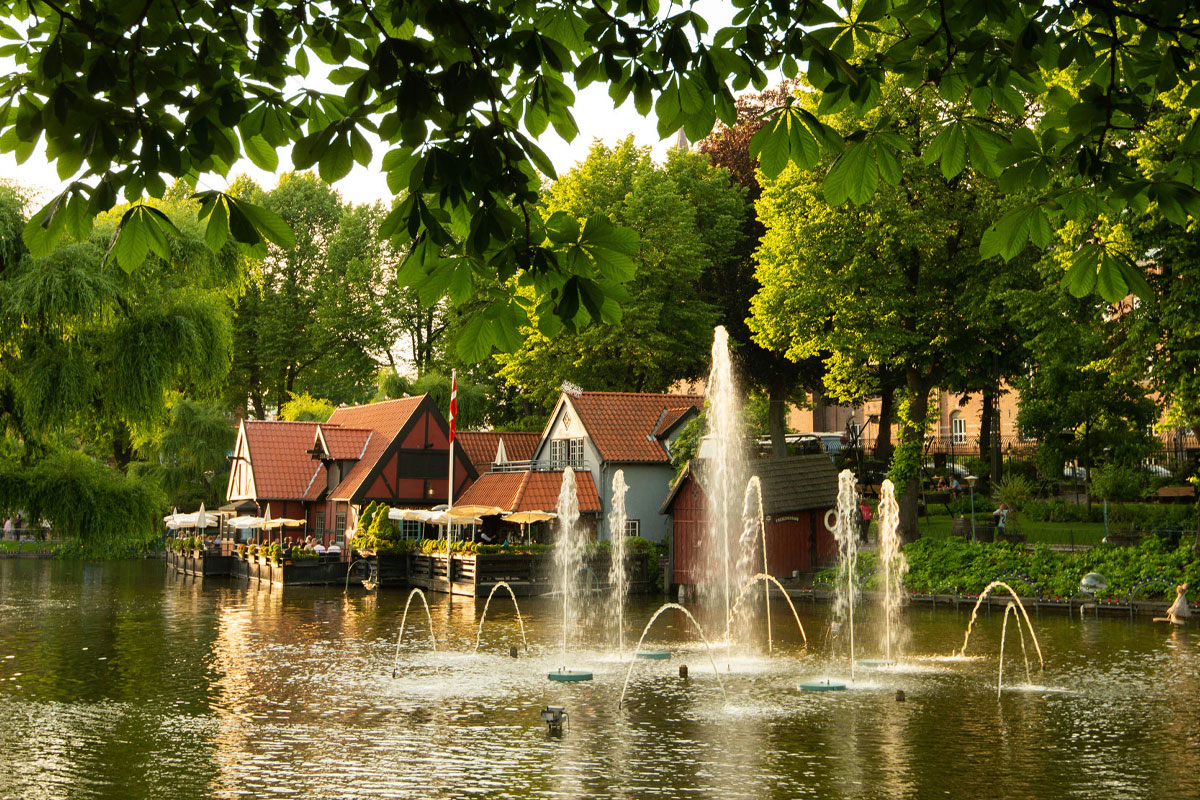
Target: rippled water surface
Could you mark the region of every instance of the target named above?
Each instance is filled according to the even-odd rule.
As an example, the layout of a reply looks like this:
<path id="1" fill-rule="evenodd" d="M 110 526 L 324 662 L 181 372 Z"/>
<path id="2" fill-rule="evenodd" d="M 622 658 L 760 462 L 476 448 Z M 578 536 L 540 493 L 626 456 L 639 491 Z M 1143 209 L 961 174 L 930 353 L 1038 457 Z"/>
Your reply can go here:
<path id="1" fill-rule="evenodd" d="M 718 645 L 719 685 L 705 652 L 679 612 L 667 611 L 648 639 L 674 653 L 669 661 L 636 663 L 624 708 L 617 705 L 628 664 L 605 650 L 604 616 L 598 614 L 565 665 L 595 672 L 593 683 L 549 684 L 545 673 L 561 665 L 557 607 L 551 599 L 522 601 L 531 649 L 512 660 L 507 649 L 521 640 L 510 600 L 494 599 L 478 656 L 472 654 L 482 601 L 431 595 L 436 652 L 431 652 L 425 612 L 412 613 L 392 678 L 404 592 L 246 585 L 168 575 L 158 561 L 87 564 L 6 560 L 0 571 L 0 798 L 390 797 L 403 798 L 513 797 L 914 798 L 1183 798 L 1200 796 L 1200 631 L 1115 619 L 1078 621 L 1047 613 L 1033 618 L 1047 663 L 1028 680 L 1010 623 L 1003 694 L 996 699 L 1001 612 L 979 618 L 966 659 L 946 659 L 961 643 L 969 612 L 912 608 L 906 614 L 909 656 L 894 670 L 857 669 L 851 691 L 805 694 L 798 683 L 824 677 L 849 679 L 848 659 L 825 638 L 827 606 L 798 605 L 811 641 L 805 649 L 785 606 L 774 607 L 776 655 L 756 645 L 732 656 Z M 537 711 L 547 703 L 567 706 L 571 728 L 559 738 L 549 736 Z M 659 602 L 637 600 L 629 607 L 627 641 L 634 640 Z M 857 627 L 860 656 L 875 657 L 870 618 Z"/>

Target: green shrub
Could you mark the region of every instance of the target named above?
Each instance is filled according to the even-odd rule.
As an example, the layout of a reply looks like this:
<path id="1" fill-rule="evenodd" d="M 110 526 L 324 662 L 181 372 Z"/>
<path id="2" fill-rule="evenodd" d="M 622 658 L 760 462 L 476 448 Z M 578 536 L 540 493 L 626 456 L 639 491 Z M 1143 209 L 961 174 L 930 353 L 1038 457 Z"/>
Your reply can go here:
<path id="1" fill-rule="evenodd" d="M 1101 499 L 1116 500 L 1134 500 L 1140 498 L 1147 482 L 1145 473 L 1128 467 L 1109 464 L 1093 470 L 1091 474 L 1091 490 L 1093 495 Z"/>

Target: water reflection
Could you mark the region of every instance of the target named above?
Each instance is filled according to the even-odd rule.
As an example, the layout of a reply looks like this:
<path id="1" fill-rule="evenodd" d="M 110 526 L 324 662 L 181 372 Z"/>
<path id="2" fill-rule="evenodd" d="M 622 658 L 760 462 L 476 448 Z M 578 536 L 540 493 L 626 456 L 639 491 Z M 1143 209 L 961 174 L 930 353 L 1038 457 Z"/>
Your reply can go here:
<path id="1" fill-rule="evenodd" d="M 588 685 L 549 685 L 544 673 L 556 666 L 559 626 L 554 601 L 523 600 L 531 652 L 515 660 L 506 654 L 520 633 L 512 603 L 493 604 L 478 655 L 470 655 L 483 602 L 431 595 L 437 654 L 423 636 L 405 637 L 397 679 L 389 674 L 405 593 L 248 586 L 167 575 L 157 561 L 90 565 L 4 560 L 0 564 L 0 754 L 0 797 L 142 798 L 263 796 L 330 797 L 696 797 L 727 798 L 995 796 L 1102 797 L 1191 796 L 1200 766 L 1200 653 L 1195 632 L 1112 619 L 1078 621 L 1047 614 L 1036 620 L 1047 666 L 1028 688 L 1019 669 L 997 703 L 995 673 L 1001 617 L 981 615 L 971 639 L 975 660 L 937 661 L 960 645 L 968 611 L 908 609 L 913 660 L 894 669 L 865 671 L 857 691 L 807 695 L 796 688 L 801 677 L 839 672 L 816 637 L 806 650 L 796 632 L 776 625 L 776 658 L 752 652 L 717 657 L 730 700 L 725 705 L 702 648 L 680 613 L 654 627 L 653 644 L 671 648 L 672 660 L 638 664 L 624 708 L 616 707 L 626 665 L 600 649 L 576 654 L 597 679 Z M 549 738 L 536 710 L 548 703 L 568 706 L 572 728 L 560 738 Z M 827 607 L 800 605 L 803 622 L 812 632 L 825 629 Z M 628 623 L 639 630 L 658 603 L 637 601 L 629 608 Z M 607 623 L 600 614 L 586 640 L 599 649 Z M 867 607 L 862 630 L 880 623 Z M 691 667 L 688 680 L 677 675 L 681 662 Z"/>

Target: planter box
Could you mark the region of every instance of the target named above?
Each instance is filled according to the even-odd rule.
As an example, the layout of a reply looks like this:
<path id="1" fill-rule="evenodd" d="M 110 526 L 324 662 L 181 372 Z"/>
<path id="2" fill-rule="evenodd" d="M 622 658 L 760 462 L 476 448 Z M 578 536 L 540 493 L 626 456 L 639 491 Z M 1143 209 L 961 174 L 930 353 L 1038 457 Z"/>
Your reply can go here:
<path id="1" fill-rule="evenodd" d="M 456 554 L 453 559 L 453 580 L 447 581 L 447 561 L 444 555 L 409 554 L 408 559 L 408 581 L 410 585 L 429 590 L 471 596 L 486 596 L 498 582 L 506 582 L 518 596 L 540 595 L 552 590 L 555 575 L 553 554 L 486 553 L 482 554 Z M 628 555 L 630 593 L 646 593 L 653 586 L 649 574 L 649 557 L 645 554 Z M 591 575 L 595 586 L 607 585 L 610 560 L 608 554 L 585 559 L 584 568 Z"/>

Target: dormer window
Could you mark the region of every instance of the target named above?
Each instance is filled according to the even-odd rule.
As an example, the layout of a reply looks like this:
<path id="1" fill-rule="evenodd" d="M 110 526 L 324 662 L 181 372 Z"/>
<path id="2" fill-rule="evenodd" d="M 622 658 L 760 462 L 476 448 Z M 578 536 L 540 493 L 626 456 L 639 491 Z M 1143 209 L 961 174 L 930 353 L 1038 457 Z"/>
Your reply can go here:
<path id="1" fill-rule="evenodd" d="M 550 441 L 550 460 L 552 468 L 560 469 L 570 466 L 575 469 L 584 469 L 584 441 L 582 437 L 572 439 L 554 439 Z"/>

